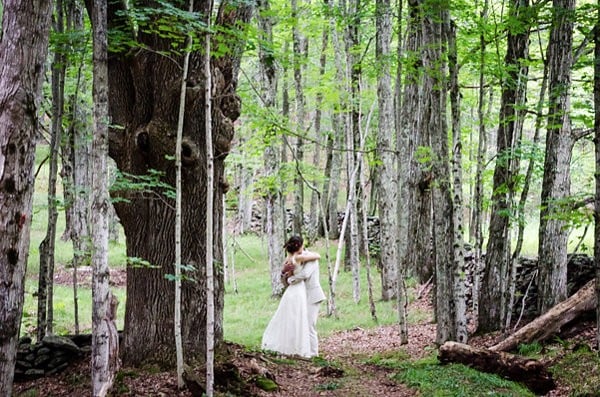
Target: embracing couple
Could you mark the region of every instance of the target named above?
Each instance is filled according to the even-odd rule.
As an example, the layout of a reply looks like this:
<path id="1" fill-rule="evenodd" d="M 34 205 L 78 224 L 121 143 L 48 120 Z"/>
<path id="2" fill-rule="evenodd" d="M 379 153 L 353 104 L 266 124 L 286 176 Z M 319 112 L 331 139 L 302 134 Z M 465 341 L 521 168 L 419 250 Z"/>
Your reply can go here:
<path id="1" fill-rule="evenodd" d="M 308 358 L 318 356 L 318 340 L 316 326 L 320 304 L 326 298 L 319 281 L 319 254 L 304 249 L 302 236 L 292 236 L 284 246 L 288 254 L 282 272 L 282 278 L 287 286 L 276 311 L 269 323 L 263 335 L 261 348 L 289 355 L 296 355 Z"/>

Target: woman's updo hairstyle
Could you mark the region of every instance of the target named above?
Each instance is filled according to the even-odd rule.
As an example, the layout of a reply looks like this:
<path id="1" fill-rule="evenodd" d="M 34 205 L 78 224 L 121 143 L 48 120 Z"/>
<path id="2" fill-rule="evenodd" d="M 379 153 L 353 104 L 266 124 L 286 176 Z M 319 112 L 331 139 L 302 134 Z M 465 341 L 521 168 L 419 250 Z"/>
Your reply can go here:
<path id="1" fill-rule="evenodd" d="M 288 239 L 284 246 L 287 252 L 291 254 L 296 252 L 302 247 L 303 243 L 303 238 L 299 236 L 293 236 Z"/>

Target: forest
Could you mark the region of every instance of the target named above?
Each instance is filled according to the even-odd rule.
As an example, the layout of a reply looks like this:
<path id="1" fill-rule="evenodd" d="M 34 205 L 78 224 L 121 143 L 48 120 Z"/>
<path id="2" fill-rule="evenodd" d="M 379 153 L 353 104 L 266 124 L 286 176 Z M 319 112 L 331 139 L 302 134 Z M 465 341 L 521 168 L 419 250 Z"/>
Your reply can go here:
<path id="1" fill-rule="evenodd" d="M 594 395 L 600 386 L 600 79 L 600 2 L 565 0 L 406 0 L 288 0 L 0 0 L 0 395 L 149 395 L 270 395 L 480 395 Z M 310 248 L 320 253 L 321 281 L 327 297 L 320 310 L 321 355 L 309 361 L 260 350 L 260 337 L 284 290 L 280 275 L 285 256 L 284 243 L 291 235 L 302 235 Z M 61 383 L 65 373 L 86 379 L 73 389 Z M 152 365 L 163 379 L 147 371 L 136 384 L 132 373 Z M 72 362 L 58 357 L 79 357 L 77 373 Z M 472 389 L 459 391 L 439 382 Z"/>

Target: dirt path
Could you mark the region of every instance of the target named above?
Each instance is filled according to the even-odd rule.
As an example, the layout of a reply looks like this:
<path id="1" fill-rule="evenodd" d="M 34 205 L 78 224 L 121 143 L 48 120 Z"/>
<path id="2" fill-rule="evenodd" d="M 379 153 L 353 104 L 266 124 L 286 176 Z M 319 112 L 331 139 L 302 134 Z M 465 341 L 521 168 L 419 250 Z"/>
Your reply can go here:
<path id="1" fill-rule="evenodd" d="M 390 379 L 391 371 L 378 366 L 366 363 L 366 357 L 402 350 L 411 358 L 420 358 L 427 354 L 426 347 L 432 344 L 436 325 L 424 324 L 409 327 L 409 345 L 401 345 L 397 326 L 384 326 L 369 330 L 357 329 L 337 333 L 321 341 L 321 355 L 326 361 L 343 370 L 343 377 L 338 377 L 336 372 L 332 373 L 325 368 L 309 362 L 290 365 L 266 365 L 282 388 L 277 392 L 259 392 L 261 397 L 297 396 L 302 397 L 325 396 L 351 396 L 356 397 L 387 396 L 416 396 L 415 391 Z"/>

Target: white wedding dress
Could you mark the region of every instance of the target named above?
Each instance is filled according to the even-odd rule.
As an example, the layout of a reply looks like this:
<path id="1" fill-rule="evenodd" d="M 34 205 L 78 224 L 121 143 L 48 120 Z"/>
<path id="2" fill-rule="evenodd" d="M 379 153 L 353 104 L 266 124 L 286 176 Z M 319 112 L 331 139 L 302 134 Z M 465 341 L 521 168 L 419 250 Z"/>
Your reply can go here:
<path id="1" fill-rule="evenodd" d="M 262 348 L 288 355 L 298 355 L 304 357 L 311 357 L 310 349 L 309 328 L 307 313 L 307 295 L 304 281 L 300 281 L 287 287 L 280 301 L 278 308 L 269 323 L 263 335 L 262 342 Z"/>

